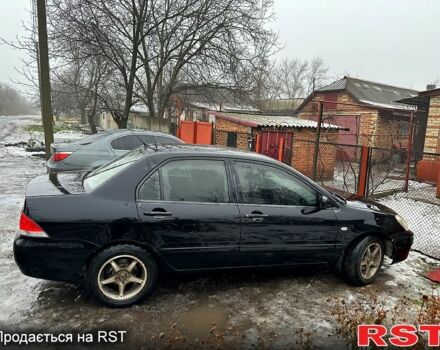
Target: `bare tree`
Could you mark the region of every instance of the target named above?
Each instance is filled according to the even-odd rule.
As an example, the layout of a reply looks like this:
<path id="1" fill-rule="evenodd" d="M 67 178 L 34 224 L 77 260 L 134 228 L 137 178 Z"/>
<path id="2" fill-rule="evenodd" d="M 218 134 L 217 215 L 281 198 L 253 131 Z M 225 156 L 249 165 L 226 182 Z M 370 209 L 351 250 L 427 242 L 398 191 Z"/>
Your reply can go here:
<path id="1" fill-rule="evenodd" d="M 18 91 L 8 84 L 0 83 L 0 115 L 4 116 L 24 114 L 28 113 L 32 111 L 32 106 Z"/>
<path id="2" fill-rule="evenodd" d="M 293 58 L 284 59 L 274 66 L 273 73 L 274 78 L 273 81 L 272 88 L 275 94 L 279 98 L 285 98 L 290 99 L 304 97 L 310 94 L 313 90 L 315 88 L 323 86 L 328 78 L 327 74 L 328 70 L 325 66 L 323 61 L 320 57 L 309 60 L 304 60 Z"/>
<path id="3" fill-rule="evenodd" d="M 306 96 L 313 92 L 316 88 L 324 87 L 328 83 L 329 77 L 329 69 L 325 65 L 324 60 L 320 57 L 315 57 L 309 61 L 308 68 L 308 72 L 306 78 Z"/>
<path id="4" fill-rule="evenodd" d="M 84 57 L 100 56 L 109 66 L 113 74 L 113 81 L 117 84 L 107 84 L 105 93 L 101 95 L 101 99 L 108 98 L 103 101 L 106 106 L 110 108 L 115 121 L 120 128 L 126 127 L 130 109 L 134 102 L 133 97 L 135 78 L 138 68 L 138 56 L 141 37 L 146 35 L 148 17 L 147 13 L 149 0 L 76 0 L 72 1 L 60 0 L 51 0 L 50 5 L 52 22 L 51 31 L 54 37 L 58 37 L 59 42 L 68 41 L 71 47 L 77 47 Z M 112 95 L 108 89 L 111 85 L 117 90 Z"/>
<path id="5" fill-rule="evenodd" d="M 150 9 L 153 30 L 142 40 L 139 56 L 143 74 L 135 76 L 152 116 L 163 117 L 170 97 L 181 81 L 226 86 L 235 84 L 236 73 L 246 64 L 256 59 L 262 52 L 256 49 L 264 43 L 268 46 L 276 45 L 277 37 L 263 25 L 272 17 L 270 0 L 228 0 L 224 1 L 212 0 L 163 0 L 151 2 Z"/>
<path id="6" fill-rule="evenodd" d="M 147 105 L 152 116 L 163 117 L 170 108 L 170 97 L 182 83 L 191 83 L 230 86 L 236 86 L 238 75 L 257 63 L 262 71 L 268 57 L 277 46 L 277 36 L 265 26 L 272 18 L 272 0 L 55 0 L 48 0 L 48 23 L 53 85 L 59 88 L 57 99 L 72 94 L 84 122 L 84 110 L 93 111 L 103 106 L 110 110 L 119 128 L 126 127 L 130 109 L 137 101 L 142 101 Z M 36 67 L 34 55 L 36 58 L 34 32 L 30 26 L 28 39 L 16 45 L 32 53 L 32 67 Z M 22 73 L 31 81 L 37 73 L 33 70 Z M 105 69 L 99 71 L 94 65 L 98 58 Z"/>

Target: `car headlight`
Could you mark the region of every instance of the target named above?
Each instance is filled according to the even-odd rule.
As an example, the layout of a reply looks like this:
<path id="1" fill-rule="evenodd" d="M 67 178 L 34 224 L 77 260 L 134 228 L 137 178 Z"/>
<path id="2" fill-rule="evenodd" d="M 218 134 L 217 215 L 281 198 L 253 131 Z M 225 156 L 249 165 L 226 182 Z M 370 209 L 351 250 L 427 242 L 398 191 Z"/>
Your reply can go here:
<path id="1" fill-rule="evenodd" d="M 401 216 L 397 214 L 395 217 L 397 221 L 402 227 L 405 231 L 408 231 L 409 229 L 409 227 L 405 219 L 404 220 Z"/>

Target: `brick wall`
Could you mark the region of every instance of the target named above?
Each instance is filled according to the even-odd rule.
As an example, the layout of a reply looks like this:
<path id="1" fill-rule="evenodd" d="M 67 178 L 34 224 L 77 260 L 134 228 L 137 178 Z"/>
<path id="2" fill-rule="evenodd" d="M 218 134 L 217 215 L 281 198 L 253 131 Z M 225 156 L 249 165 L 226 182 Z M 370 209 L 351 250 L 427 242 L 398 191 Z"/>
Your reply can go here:
<path id="1" fill-rule="evenodd" d="M 399 141 L 403 141 L 407 142 L 407 138 L 404 140 L 399 137 L 399 128 L 400 124 L 398 121 L 390 120 L 382 115 L 381 114 L 377 120 L 377 136 L 375 137 L 375 141 L 374 146 L 379 147 L 385 148 L 389 148 L 393 146 L 398 146 Z M 402 125 L 407 125 L 407 123 L 402 123 Z"/>
<path id="2" fill-rule="evenodd" d="M 425 139 L 424 152 L 436 153 L 440 153 L 440 95 L 435 97 L 431 97 L 430 102 L 428 118 L 426 133 Z"/>
<path id="3" fill-rule="evenodd" d="M 224 119 L 217 117 L 215 125 L 215 144 L 225 146 L 227 146 L 227 132 L 237 132 L 237 148 L 245 150 L 249 149 L 248 148 L 248 137 L 252 132 L 252 128 L 248 126 L 243 125 Z"/>
<path id="4" fill-rule="evenodd" d="M 313 163 L 315 144 L 314 145 L 315 137 L 315 132 L 310 132 L 309 130 L 303 129 L 303 130 L 295 132 L 292 147 L 292 157 L 291 166 L 306 176 L 313 178 Z M 317 170 L 319 179 L 329 179 L 333 178 L 334 171 L 336 160 L 336 146 L 329 144 L 320 144 Z M 327 142 L 332 143 L 336 142 L 337 134 L 328 134 L 324 132 L 321 136 L 321 142 Z"/>
<path id="5" fill-rule="evenodd" d="M 308 129 L 293 129 L 294 135 L 292 145 L 292 156 L 290 165 L 308 177 L 312 177 L 313 173 L 313 157 L 314 151 L 315 131 Z M 215 144 L 225 146 L 227 145 L 227 132 L 237 132 L 237 148 L 242 149 L 248 149 L 248 138 L 251 134 L 254 138 L 258 132 L 257 129 L 239 124 L 234 122 L 217 117 L 215 128 Z M 336 159 L 336 146 L 329 144 L 321 144 L 319 150 L 318 174 L 321 179 L 333 178 L 333 176 Z M 326 142 L 336 142 L 337 137 L 337 133 L 327 133 L 323 129 L 321 137 L 321 141 Z"/>
<path id="6" fill-rule="evenodd" d="M 323 113 L 324 117 L 335 115 L 342 115 L 353 116 L 360 115 L 359 145 L 375 145 L 376 141 L 374 135 L 376 133 L 379 116 L 379 112 L 377 109 L 368 107 L 338 104 L 335 108 L 327 108 L 324 105 L 324 111 Z M 296 116 L 303 119 L 308 119 L 317 120 L 319 113 L 319 103 L 315 102 L 309 101 Z M 344 92 L 338 92 L 336 101 L 340 103 L 345 103 L 356 104 L 357 102 L 348 94 Z M 327 100 L 326 93 L 316 93 L 314 100 Z"/>

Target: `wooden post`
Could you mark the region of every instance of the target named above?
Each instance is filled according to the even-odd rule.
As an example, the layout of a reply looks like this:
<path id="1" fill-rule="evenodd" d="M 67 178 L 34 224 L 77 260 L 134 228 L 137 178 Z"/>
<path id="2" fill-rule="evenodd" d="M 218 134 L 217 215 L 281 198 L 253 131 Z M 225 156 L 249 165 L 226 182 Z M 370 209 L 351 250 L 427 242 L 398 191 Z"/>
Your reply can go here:
<path id="1" fill-rule="evenodd" d="M 51 92 L 49 70 L 48 45 L 47 40 L 46 6 L 46 0 L 37 0 L 38 35 L 39 45 L 39 72 L 40 98 L 42 121 L 44 132 L 45 143 L 46 159 L 49 159 L 51 155 L 50 147 L 54 140 L 53 129 L 53 120 L 51 100 Z"/>
<path id="2" fill-rule="evenodd" d="M 285 161 L 284 160 L 284 154 L 285 142 L 285 138 L 280 138 L 280 142 L 278 148 L 278 160 L 281 162 Z"/>

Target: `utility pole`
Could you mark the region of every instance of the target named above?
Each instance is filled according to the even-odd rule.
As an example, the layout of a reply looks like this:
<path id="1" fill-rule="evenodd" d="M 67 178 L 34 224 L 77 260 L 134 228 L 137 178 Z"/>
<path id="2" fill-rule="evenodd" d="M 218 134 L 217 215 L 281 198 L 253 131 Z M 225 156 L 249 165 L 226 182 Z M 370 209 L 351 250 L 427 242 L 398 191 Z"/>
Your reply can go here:
<path id="1" fill-rule="evenodd" d="M 45 142 L 46 159 L 49 159 L 51 155 L 50 146 L 54 142 L 53 129 L 53 119 L 51 101 L 51 90 L 49 72 L 48 44 L 47 33 L 46 10 L 46 0 L 37 0 L 37 6 L 38 36 L 39 51 L 38 49 L 39 74 L 40 96 L 41 111 Z"/>

